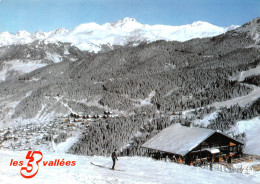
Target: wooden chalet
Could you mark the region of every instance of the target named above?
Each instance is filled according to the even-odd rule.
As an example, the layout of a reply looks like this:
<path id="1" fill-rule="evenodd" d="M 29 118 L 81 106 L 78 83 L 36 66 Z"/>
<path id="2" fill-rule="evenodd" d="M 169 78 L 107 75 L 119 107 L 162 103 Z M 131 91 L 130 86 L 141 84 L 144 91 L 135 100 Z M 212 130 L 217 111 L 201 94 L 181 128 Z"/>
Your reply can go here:
<path id="1" fill-rule="evenodd" d="M 191 165 L 196 162 L 210 161 L 219 162 L 229 157 L 238 157 L 242 155 L 242 149 L 244 144 L 242 142 L 235 139 L 218 131 L 210 129 L 204 128 L 182 126 L 181 124 L 175 124 L 163 130 L 142 145 L 143 148 L 147 148 L 150 155 L 156 158 L 162 158 L 167 156 L 171 159 L 172 158 L 180 160 L 186 164 Z"/>

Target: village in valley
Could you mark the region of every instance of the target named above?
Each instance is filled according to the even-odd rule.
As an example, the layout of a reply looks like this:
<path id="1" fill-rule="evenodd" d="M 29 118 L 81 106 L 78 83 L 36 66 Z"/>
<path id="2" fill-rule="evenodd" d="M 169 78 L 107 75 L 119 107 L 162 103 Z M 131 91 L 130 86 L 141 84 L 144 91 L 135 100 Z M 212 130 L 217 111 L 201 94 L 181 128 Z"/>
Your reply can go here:
<path id="1" fill-rule="evenodd" d="M 164 129 L 155 136 L 150 139 L 141 146 L 145 151 L 147 156 L 151 157 L 157 160 L 161 160 L 167 162 L 174 162 L 180 164 L 184 164 L 211 170 L 226 172 L 248 173 L 260 170 L 260 156 L 243 153 L 244 143 L 218 131 L 211 130 L 211 129 L 187 126 L 186 124 L 176 124 Z M 34 123 L 27 124 L 23 126 L 17 126 L 0 129 L 0 150 L 19 151 L 34 150 L 38 150 L 46 152 L 55 152 L 60 153 L 67 152 L 79 139 L 83 137 L 89 125 L 112 118 L 119 118 L 118 114 L 115 114 L 109 111 L 104 111 L 104 114 L 94 115 L 86 115 L 82 112 L 74 113 L 64 117 L 58 117 L 49 122 L 40 124 Z M 190 112 L 175 112 L 170 114 L 171 118 L 177 120 L 184 117 L 189 118 L 194 117 L 194 113 Z M 249 167 L 242 164 L 240 163 L 249 163 Z M 122 157 L 126 154 L 122 152 Z M 171 143 L 175 141 L 175 145 Z"/>
<path id="2" fill-rule="evenodd" d="M 57 151 L 55 145 L 60 143 L 65 142 L 70 138 L 74 138 L 76 140 L 67 146 L 71 146 L 81 135 L 83 130 L 87 129 L 90 123 L 94 123 L 103 119 L 112 118 L 119 116 L 109 111 L 104 111 L 104 114 L 96 115 L 82 115 L 85 113 L 71 113 L 70 115 L 63 117 L 57 117 L 53 120 L 45 123 L 31 123 L 24 125 L 15 126 L 11 126 L 4 128 L 0 129 L 0 150 L 11 150 L 15 151 L 30 150 L 35 150 L 49 151 L 53 152 Z"/>

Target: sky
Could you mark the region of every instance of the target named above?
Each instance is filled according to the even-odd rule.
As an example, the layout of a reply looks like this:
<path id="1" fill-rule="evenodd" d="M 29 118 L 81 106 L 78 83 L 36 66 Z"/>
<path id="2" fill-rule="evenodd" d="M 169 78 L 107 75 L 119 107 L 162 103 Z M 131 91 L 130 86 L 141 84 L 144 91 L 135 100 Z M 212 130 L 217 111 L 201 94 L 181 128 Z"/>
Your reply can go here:
<path id="1" fill-rule="evenodd" d="M 49 31 L 63 27 L 67 29 L 71 29 L 83 23 L 95 22 L 99 24 L 103 24 L 109 22 L 114 22 L 125 17 L 134 17 L 139 23 L 153 25 L 157 24 L 172 25 L 179 25 L 190 24 L 195 21 L 205 21 L 218 26 L 225 27 L 233 24 L 236 25 L 241 25 L 255 18 L 260 16 L 260 0 L 0 0 L 0 32 L 9 31 L 7 32 L 14 33 L 23 30 L 30 32 L 43 31 Z"/>

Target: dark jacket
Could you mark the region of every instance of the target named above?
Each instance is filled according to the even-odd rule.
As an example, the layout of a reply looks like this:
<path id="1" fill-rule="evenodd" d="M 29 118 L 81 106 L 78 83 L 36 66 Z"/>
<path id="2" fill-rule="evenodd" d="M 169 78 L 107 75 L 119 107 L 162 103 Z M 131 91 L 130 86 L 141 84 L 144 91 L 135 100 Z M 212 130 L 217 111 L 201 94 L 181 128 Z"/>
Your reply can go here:
<path id="1" fill-rule="evenodd" d="M 117 160 L 117 153 L 114 151 L 112 154 L 112 160 Z"/>

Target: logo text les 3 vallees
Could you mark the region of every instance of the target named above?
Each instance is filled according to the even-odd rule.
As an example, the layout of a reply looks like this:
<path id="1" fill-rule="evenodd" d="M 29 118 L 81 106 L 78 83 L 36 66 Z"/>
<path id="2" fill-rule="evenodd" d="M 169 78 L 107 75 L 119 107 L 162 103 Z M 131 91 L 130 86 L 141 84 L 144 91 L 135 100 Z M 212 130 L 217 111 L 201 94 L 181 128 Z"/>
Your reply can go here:
<path id="1" fill-rule="evenodd" d="M 11 158 L 10 165 L 11 166 L 19 166 L 21 167 L 20 172 L 21 176 L 22 176 L 27 179 L 32 178 L 38 173 L 40 165 L 41 166 L 47 167 L 50 166 L 66 166 L 66 167 L 70 166 L 74 166 L 76 165 L 76 161 L 66 161 L 63 159 L 57 159 L 49 161 L 47 161 L 43 160 L 43 156 L 42 152 L 38 151 L 28 151 L 27 156 L 26 154 L 26 159 L 28 159 L 28 161 L 27 165 L 24 166 L 24 162 L 22 161 L 16 161 L 12 159 Z"/>

